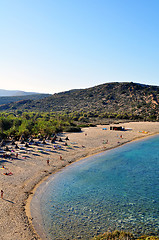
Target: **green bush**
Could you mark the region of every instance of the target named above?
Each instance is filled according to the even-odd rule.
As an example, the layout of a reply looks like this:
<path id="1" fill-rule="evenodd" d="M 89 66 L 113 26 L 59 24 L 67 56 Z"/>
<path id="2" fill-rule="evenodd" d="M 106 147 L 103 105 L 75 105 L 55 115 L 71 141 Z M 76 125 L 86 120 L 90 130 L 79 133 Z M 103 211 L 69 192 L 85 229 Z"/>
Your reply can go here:
<path id="1" fill-rule="evenodd" d="M 132 233 L 121 231 L 116 230 L 112 232 L 105 232 L 104 234 L 100 234 L 100 235 L 94 237 L 92 240 L 136 240 L 134 239 L 139 240 L 159 240 L 159 236 L 142 236 L 138 238 L 135 238 Z"/>
<path id="2" fill-rule="evenodd" d="M 129 232 L 119 231 L 115 230 L 117 231 L 109 232 L 105 232 L 105 233 L 98 236 L 96 236 L 92 239 L 95 240 L 135 240 L 134 236 L 130 233 Z"/>

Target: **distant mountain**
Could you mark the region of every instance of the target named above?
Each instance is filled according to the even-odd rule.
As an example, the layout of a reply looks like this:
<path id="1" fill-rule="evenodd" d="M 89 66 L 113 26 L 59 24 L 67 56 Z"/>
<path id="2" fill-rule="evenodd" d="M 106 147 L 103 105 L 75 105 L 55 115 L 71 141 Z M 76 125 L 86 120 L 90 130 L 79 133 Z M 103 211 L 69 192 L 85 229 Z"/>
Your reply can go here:
<path id="1" fill-rule="evenodd" d="M 80 89 L 54 94 L 43 99 L 35 100 L 30 100 L 30 99 L 23 101 L 8 104 L 0 106 L 0 110 L 5 110 L 10 111 L 14 110 L 31 111 L 51 111 L 78 112 L 82 112 L 87 113 L 94 112 L 98 113 L 98 116 L 102 116 L 107 113 L 114 114 L 123 114 L 128 115 L 134 114 L 138 116 L 142 116 L 144 120 L 145 119 L 159 119 L 159 86 L 154 86 L 135 83 L 131 82 L 123 83 L 116 82 L 114 83 L 108 83 L 85 89 Z"/>
<path id="2" fill-rule="evenodd" d="M 39 94 L 35 92 L 29 92 L 14 90 L 8 90 L 0 89 L 0 96 L 21 96 L 30 95 Z"/>
<path id="3" fill-rule="evenodd" d="M 13 105 L 16 101 L 16 104 L 20 104 L 18 103 L 22 102 L 24 103 L 26 101 L 37 100 L 42 99 L 46 97 L 50 96 L 50 94 L 35 94 L 31 95 L 17 96 L 10 96 L 0 97 L 0 108 L 4 106 L 5 109 L 8 104 L 9 104 Z"/>

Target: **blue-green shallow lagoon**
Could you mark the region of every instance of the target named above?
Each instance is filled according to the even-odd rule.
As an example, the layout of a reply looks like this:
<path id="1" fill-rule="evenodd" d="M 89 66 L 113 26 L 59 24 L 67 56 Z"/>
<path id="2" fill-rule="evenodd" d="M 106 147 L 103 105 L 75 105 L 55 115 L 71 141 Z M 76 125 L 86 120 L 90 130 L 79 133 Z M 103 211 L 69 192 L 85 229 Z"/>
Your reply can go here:
<path id="1" fill-rule="evenodd" d="M 159 135 L 147 139 L 130 143 L 118 148 L 107 151 L 104 153 L 93 156 L 72 164 L 50 177 L 37 191 L 31 203 L 31 211 L 33 214 L 35 226 L 40 230 L 43 225 L 43 229 L 46 235 L 47 239 L 90 239 L 95 235 L 106 231 L 115 229 L 129 231 L 136 235 L 151 234 L 159 234 Z M 38 226 L 39 222 L 42 226 Z"/>

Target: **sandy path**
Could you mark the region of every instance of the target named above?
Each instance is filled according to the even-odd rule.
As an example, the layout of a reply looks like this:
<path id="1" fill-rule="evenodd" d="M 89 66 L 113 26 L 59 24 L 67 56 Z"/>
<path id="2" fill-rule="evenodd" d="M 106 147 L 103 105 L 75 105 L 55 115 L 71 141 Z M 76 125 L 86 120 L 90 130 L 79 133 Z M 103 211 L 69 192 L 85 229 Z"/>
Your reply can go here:
<path id="1" fill-rule="evenodd" d="M 35 185 L 39 183 L 44 177 L 52 173 L 74 161 L 87 156 L 93 154 L 113 148 L 125 143 L 142 137 L 146 137 L 153 134 L 159 133 L 159 123 L 147 122 L 134 122 L 130 123 L 125 123 L 122 125 L 126 128 L 130 128 L 133 130 L 123 131 L 110 131 L 108 125 L 86 128 L 82 129 L 82 132 L 78 133 L 73 133 L 61 134 L 60 137 L 64 140 L 67 135 L 69 139 L 68 146 L 63 146 L 66 141 L 60 142 L 56 141 L 56 144 L 52 144 L 48 141 L 46 145 L 37 146 L 31 145 L 28 151 L 18 149 L 19 155 L 17 159 L 11 160 L 0 157 L 0 165 L 4 166 L 8 169 L 0 169 L 0 187 L 4 192 L 4 199 L 0 199 L 0 240 L 27 240 L 40 239 L 33 230 L 32 226 L 29 222 L 25 210 L 26 201 L 29 195 L 32 195 L 32 191 Z M 12 176 L 2 175 L 6 172 L 13 172 Z M 60 149 L 54 149 L 54 146 L 60 145 Z M 50 166 L 48 166 L 46 162 L 49 158 Z M 103 128 L 107 128 L 107 130 L 103 130 Z M 62 156 L 62 160 L 60 160 L 60 156 Z"/>

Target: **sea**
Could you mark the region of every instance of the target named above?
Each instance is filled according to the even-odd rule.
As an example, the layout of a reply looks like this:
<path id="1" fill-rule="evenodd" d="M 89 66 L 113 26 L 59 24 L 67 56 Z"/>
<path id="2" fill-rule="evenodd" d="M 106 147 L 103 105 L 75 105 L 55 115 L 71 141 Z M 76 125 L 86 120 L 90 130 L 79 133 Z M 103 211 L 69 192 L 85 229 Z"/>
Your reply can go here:
<path id="1" fill-rule="evenodd" d="M 37 190 L 31 202 L 31 212 L 33 219 L 33 223 L 38 233 L 42 239 L 56 240 L 77 239 L 82 239 L 87 240 L 91 239 L 96 235 L 103 233 L 107 231 L 120 230 L 133 233 L 137 237 L 143 235 L 159 235 L 159 135 L 144 139 L 132 142 L 119 147 L 84 159 L 76 162 L 66 167 L 49 177 Z"/>

